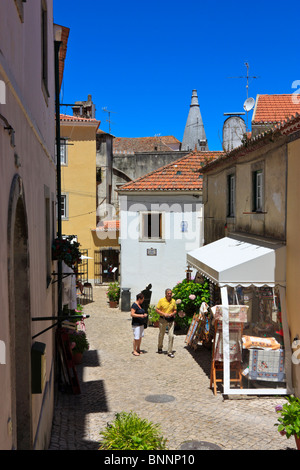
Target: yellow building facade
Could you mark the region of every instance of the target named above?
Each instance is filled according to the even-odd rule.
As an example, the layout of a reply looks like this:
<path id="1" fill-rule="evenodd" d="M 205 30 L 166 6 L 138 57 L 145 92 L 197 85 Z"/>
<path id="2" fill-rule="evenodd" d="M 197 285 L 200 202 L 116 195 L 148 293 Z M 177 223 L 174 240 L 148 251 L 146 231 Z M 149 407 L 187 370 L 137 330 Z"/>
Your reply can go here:
<path id="1" fill-rule="evenodd" d="M 76 235 L 81 250 L 88 250 L 88 256 L 93 258 L 94 250 L 96 249 L 92 232 L 96 225 L 97 198 L 96 163 L 96 134 L 101 121 L 94 119 L 84 118 L 76 116 L 61 115 L 61 182 L 62 204 L 62 235 Z M 87 259 L 88 279 L 94 279 L 94 259 Z"/>

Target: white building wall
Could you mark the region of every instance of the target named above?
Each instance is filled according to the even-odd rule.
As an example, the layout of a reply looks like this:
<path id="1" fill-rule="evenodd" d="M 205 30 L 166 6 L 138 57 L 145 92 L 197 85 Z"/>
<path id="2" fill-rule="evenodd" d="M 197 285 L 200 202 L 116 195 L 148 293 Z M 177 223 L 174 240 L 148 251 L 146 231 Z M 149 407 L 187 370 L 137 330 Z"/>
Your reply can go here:
<path id="1" fill-rule="evenodd" d="M 166 288 L 172 288 L 186 277 L 186 256 L 187 252 L 203 245 L 203 205 L 200 198 L 196 198 L 191 195 L 170 195 L 166 194 L 159 196 L 135 195 L 125 196 L 120 194 L 120 207 L 121 235 L 120 239 L 121 251 L 121 260 L 120 264 L 121 276 L 121 287 L 130 288 L 131 300 L 135 300 L 135 296 L 149 284 L 152 284 L 152 291 L 151 304 L 155 304 L 164 294 Z M 160 241 L 140 241 L 140 212 L 151 210 L 163 213 L 164 238 Z M 187 232 L 181 232 L 181 221 L 187 222 Z M 156 249 L 156 256 L 146 255 L 149 249 Z"/>

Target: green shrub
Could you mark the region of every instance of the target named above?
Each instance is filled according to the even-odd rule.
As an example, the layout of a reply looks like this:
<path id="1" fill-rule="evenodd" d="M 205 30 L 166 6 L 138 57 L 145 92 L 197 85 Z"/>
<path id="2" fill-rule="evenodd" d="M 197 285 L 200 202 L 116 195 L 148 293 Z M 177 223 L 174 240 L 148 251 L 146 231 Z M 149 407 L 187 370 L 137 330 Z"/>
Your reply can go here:
<path id="1" fill-rule="evenodd" d="M 275 408 L 276 412 L 281 415 L 278 419 L 278 423 L 275 424 L 275 426 L 278 426 L 278 431 L 289 439 L 291 435 L 296 435 L 299 439 L 300 435 L 300 398 L 293 396 L 286 396 L 287 402 L 282 406 L 278 404 Z"/>
<path id="2" fill-rule="evenodd" d="M 192 320 L 194 313 L 198 312 L 202 302 L 206 302 L 208 304 L 210 299 L 209 282 L 197 283 L 184 279 L 183 281 L 178 283 L 172 290 L 173 296 L 177 304 L 176 324 L 180 326 L 183 330 L 184 329 L 188 328 Z M 180 313 L 180 312 L 184 312 L 184 316 Z"/>
<path id="3" fill-rule="evenodd" d="M 148 317 L 150 322 L 154 323 L 158 321 L 159 321 L 160 317 L 159 313 L 156 312 L 156 307 L 154 305 L 150 305 L 148 309 Z"/>
<path id="4" fill-rule="evenodd" d="M 110 301 L 114 301 L 119 302 L 120 296 L 120 286 L 118 281 L 114 281 L 116 282 L 111 282 L 108 287 L 107 296 Z"/>
<path id="5" fill-rule="evenodd" d="M 115 419 L 110 425 L 108 422 L 106 429 L 99 434 L 103 436 L 103 438 L 100 444 L 99 450 L 166 450 L 166 440 L 161 436 L 159 426 L 152 423 L 152 422 L 139 418 L 138 415 L 132 412 L 128 413 L 122 412 L 115 415 Z"/>

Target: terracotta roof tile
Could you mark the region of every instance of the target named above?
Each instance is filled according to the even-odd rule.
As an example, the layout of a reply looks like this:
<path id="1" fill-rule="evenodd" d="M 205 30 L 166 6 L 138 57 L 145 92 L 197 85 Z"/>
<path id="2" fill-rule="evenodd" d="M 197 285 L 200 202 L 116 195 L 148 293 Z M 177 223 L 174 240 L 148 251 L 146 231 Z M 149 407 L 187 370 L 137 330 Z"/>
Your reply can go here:
<path id="1" fill-rule="evenodd" d="M 218 159 L 212 160 L 203 167 L 203 173 L 219 165 L 224 161 L 234 161 L 240 157 L 246 154 L 270 144 L 270 136 L 272 136 L 272 142 L 275 138 L 279 138 L 283 135 L 290 135 L 300 130 L 300 114 L 296 113 L 296 117 L 289 118 L 279 123 L 277 123 L 269 129 L 256 136 L 252 137 L 248 140 L 247 145 L 243 144 L 227 153 L 223 153 Z"/>
<path id="2" fill-rule="evenodd" d="M 166 151 L 170 151 L 179 150 L 181 142 L 173 136 L 155 136 L 153 137 L 130 138 L 122 137 L 115 137 L 113 144 L 113 153 L 117 155 L 120 154 L 132 154 L 136 152 L 145 152 Z"/>
<path id="3" fill-rule="evenodd" d="M 191 190 L 202 191 L 202 178 L 201 167 L 209 162 L 218 158 L 225 153 L 221 151 L 211 152 L 213 151 L 205 151 L 201 152 L 195 151 L 169 164 L 151 172 L 133 181 L 126 184 L 119 188 L 120 191 L 164 191 L 176 190 L 181 191 Z"/>
<path id="4" fill-rule="evenodd" d="M 286 119 L 296 115 L 296 113 L 300 113 L 300 97 L 294 94 L 284 94 L 280 95 L 274 94 L 276 95 L 258 95 L 252 121 L 252 124 L 265 123 L 277 123 L 285 121 Z"/>
<path id="5" fill-rule="evenodd" d="M 118 231 L 120 228 L 120 220 L 108 220 L 110 221 L 106 221 L 100 222 L 98 226 L 94 229 L 91 230 L 93 231 L 98 231 L 96 230 L 103 231 Z"/>

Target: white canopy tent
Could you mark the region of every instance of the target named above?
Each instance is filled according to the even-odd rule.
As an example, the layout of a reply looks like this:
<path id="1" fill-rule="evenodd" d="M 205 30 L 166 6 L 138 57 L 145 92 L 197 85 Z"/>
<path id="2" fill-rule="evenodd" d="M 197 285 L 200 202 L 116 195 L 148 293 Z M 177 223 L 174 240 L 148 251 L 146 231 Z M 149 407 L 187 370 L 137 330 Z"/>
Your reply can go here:
<path id="1" fill-rule="evenodd" d="M 285 394 L 292 393 L 291 368 L 291 348 L 287 321 L 285 299 L 285 249 L 285 245 L 265 242 L 257 239 L 254 244 L 245 237 L 226 237 L 187 253 L 187 264 L 195 268 L 205 277 L 220 287 L 223 310 L 223 354 L 224 358 L 223 381 L 225 394 L 273 394 Z M 236 389 L 230 388 L 229 334 L 228 292 L 227 286 L 232 287 L 244 286 L 242 287 L 252 286 L 259 287 L 268 286 L 272 288 L 278 285 L 280 293 L 282 320 L 282 326 L 284 337 L 286 384 L 286 388 Z"/>

